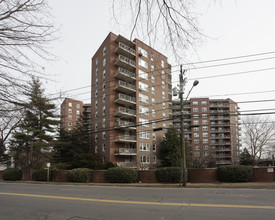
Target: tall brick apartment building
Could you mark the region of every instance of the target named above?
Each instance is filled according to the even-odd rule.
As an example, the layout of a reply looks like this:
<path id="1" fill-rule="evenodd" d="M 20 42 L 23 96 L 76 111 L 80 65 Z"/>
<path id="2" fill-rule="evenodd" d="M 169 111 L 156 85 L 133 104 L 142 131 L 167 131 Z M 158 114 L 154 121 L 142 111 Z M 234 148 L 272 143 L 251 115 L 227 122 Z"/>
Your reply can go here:
<path id="1" fill-rule="evenodd" d="M 120 35 L 109 34 L 92 58 L 92 87 L 91 102 L 92 106 L 91 113 L 91 129 L 94 151 L 102 155 L 104 162 L 111 162 L 123 167 L 143 168 L 154 167 L 159 164 L 159 154 L 160 142 L 163 140 L 164 130 L 155 132 L 152 129 L 160 127 L 166 128 L 169 127 L 169 100 L 171 100 L 171 67 L 168 63 L 166 57 L 146 44 L 137 39 L 131 41 Z"/>
<path id="2" fill-rule="evenodd" d="M 84 115 L 83 120 L 84 123 L 88 123 L 89 128 L 90 127 L 91 119 L 90 117 L 91 113 L 91 104 L 83 104 L 83 102 L 81 101 L 68 98 L 65 98 L 62 104 L 61 105 L 61 127 L 66 130 L 69 131 L 73 129 L 77 122 L 80 116 L 80 115 Z"/>
<path id="3" fill-rule="evenodd" d="M 184 133 L 185 139 L 192 149 L 192 153 L 193 161 L 196 161 L 202 165 L 206 165 L 211 160 L 215 160 L 216 164 L 219 165 L 234 164 L 239 162 L 239 152 L 240 140 L 238 108 L 237 103 L 229 99 L 220 99 L 198 98 L 192 98 L 184 103 Z M 173 123 L 176 128 L 180 128 L 180 117 L 181 113 L 180 108 L 180 102 L 177 100 L 173 100 Z"/>

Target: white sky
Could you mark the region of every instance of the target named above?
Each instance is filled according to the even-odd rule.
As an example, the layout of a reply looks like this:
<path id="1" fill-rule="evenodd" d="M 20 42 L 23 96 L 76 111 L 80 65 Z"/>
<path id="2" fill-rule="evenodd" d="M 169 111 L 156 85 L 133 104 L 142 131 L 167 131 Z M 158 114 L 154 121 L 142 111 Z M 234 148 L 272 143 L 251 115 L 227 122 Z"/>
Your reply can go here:
<path id="1" fill-rule="evenodd" d="M 130 34 L 125 30 L 120 32 L 121 28 L 117 27 L 111 19 L 111 0 L 96 1 L 88 0 L 49 0 L 57 25 L 61 25 L 60 39 L 52 44 L 52 52 L 60 58 L 58 61 L 44 64 L 46 73 L 53 75 L 52 79 L 57 82 L 48 82 L 46 91 L 50 94 L 82 87 L 86 89 L 77 90 L 66 93 L 67 97 L 83 100 L 86 104 L 90 102 L 90 95 L 91 73 L 91 58 L 111 30 L 116 34 L 121 34 L 128 38 Z M 200 15 L 199 26 L 209 38 L 205 38 L 203 44 L 194 51 L 186 51 L 186 57 L 189 62 L 195 62 L 270 52 L 275 52 L 275 1 L 269 0 L 233 0 L 231 1 L 218 1 L 209 5 L 209 1 L 197 1 L 197 7 L 192 10 Z M 266 71 L 205 79 L 199 78 L 207 76 L 236 73 L 271 68 L 275 68 L 275 53 L 265 55 L 225 61 L 202 64 L 198 66 L 204 66 L 267 58 L 271 59 L 217 67 L 188 71 L 186 76 L 190 79 L 186 91 L 187 93 L 192 83 L 192 79 L 199 79 L 201 83 L 192 91 L 191 97 L 195 97 L 230 98 L 238 102 L 252 100 L 274 99 L 275 91 L 255 94 L 233 95 L 225 95 L 227 94 L 244 93 L 275 90 L 275 69 Z M 275 102 L 259 102 L 248 104 L 239 104 L 241 111 L 256 109 L 268 109 L 275 108 Z M 177 84 L 179 66 L 173 68 L 173 83 Z M 156 44 L 155 49 L 166 55 L 170 52 L 160 50 Z M 172 66 L 179 64 L 168 58 Z"/>

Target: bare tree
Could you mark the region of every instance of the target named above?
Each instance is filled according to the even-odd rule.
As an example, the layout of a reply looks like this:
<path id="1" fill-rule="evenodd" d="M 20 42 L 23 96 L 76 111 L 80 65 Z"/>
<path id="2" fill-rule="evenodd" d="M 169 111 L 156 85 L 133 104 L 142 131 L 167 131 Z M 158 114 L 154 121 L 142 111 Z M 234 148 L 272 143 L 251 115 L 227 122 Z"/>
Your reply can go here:
<path id="1" fill-rule="evenodd" d="M 50 53 L 47 51 L 46 47 L 48 43 L 55 39 L 56 30 L 52 24 L 48 6 L 46 0 L 0 0 L 0 106 L 0 110 L 4 111 L 7 103 L 17 104 L 21 102 L 20 95 L 25 89 L 26 80 L 29 80 L 29 76 L 35 74 L 39 73 L 39 69 L 36 60 L 49 58 Z"/>
<path id="2" fill-rule="evenodd" d="M 124 0 L 113 0 L 112 2 L 113 16 L 117 24 L 123 24 L 129 11 L 132 18 L 130 26 L 131 33 L 130 34 L 131 41 L 134 33 L 142 38 L 147 38 L 151 46 L 156 42 L 161 42 L 161 45 L 166 45 L 166 50 L 171 50 L 177 60 L 179 60 L 183 58 L 187 48 L 192 47 L 200 41 L 203 34 L 198 27 L 197 14 L 191 12 L 194 2 L 191 0 L 130 0 L 132 1 Z"/>
<path id="3" fill-rule="evenodd" d="M 245 143 L 247 149 L 255 161 L 258 163 L 264 154 L 268 151 L 269 147 L 269 143 L 272 138 L 274 138 L 275 134 L 275 123 L 271 121 L 269 117 L 266 117 L 255 116 L 251 117 L 248 117 L 244 119 L 242 124 L 243 128 L 243 137 L 244 145 Z"/>

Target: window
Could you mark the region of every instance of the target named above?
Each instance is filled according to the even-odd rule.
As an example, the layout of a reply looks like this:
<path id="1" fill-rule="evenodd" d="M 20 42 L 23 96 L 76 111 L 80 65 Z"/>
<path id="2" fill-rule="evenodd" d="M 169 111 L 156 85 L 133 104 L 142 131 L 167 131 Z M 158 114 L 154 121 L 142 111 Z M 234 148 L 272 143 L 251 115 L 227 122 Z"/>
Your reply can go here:
<path id="1" fill-rule="evenodd" d="M 151 76 L 151 82 L 154 83 L 155 83 L 155 79 L 154 76 Z"/>
<path id="2" fill-rule="evenodd" d="M 95 146 L 95 153 L 98 153 L 98 146 Z"/>
<path id="3" fill-rule="evenodd" d="M 97 131 L 98 125 L 99 124 L 95 123 L 95 131 Z"/>
<path id="4" fill-rule="evenodd" d="M 155 111 L 156 110 L 152 109 L 152 116 L 155 117 L 156 116 Z"/>
<path id="5" fill-rule="evenodd" d="M 165 71 L 164 70 L 160 71 L 162 72 L 162 79 L 165 79 Z"/>
<path id="6" fill-rule="evenodd" d="M 103 56 L 107 55 L 106 54 L 106 46 L 104 46 L 103 51 Z"/>
<path id="7" fill-rule="evenodd" d="M 164 111 L 166 109 L 166 105 L 164 101 L 162 104 L 163 108 Z"/>
<path id="8" fill-rule="evenodd" d="M 155 105 L 155 98 L 152 98 L 152 105 Z"/>
<path id="9" fill-rule="evenodd" d="M 154 70 L 154 66 L 155 65 L 151 64 L 151 69 L 152 73 Z"/>
<path id="10" fill-rule="evenodd" d="M 150 151 L 150 144 L 148 143 L 142 143 L 141 141 L 140 146 L 140 151 Z"/>
<path id="11" fill-rule="evenodd" d="M 142 102 L 149 103 L 149 99 L 147 95 L 141 94 L 139 92 L 139 101 Z"/>
<path id="12" fill-rule="evenodd" d="M 157 160 L 157 159 L 156 155 L 153 155 L 153 164 L 156 164 Z"/>
<path id="13" fill-rule="evenodd" d="M 106 74 L 106 70 L 104 68 L 103 73 L 103 78 L 105 78 Z"/>
<path id="14" fill-rule="evenodd" d="M 199 137 L 199 133 L 194 133 L 194 137 Z"/>
<path id="15" fill-rule="evenodd" d="M 79 109 L 80 108 L 80 104 L 78 104 L 75 106 Z"/>
<path id="16" fill-rule="evenodd" d="M 208 127 L 207 126 L 203 126 L 202 129 L 203 131 L 207 131 L 208 129 Z"/>
<path id="17" fill-rule="evenodd" d="M 103 61 L 103 67 L 107 66 L 106 65 L 106 58 L 104 58 Z"/>
<path id="18" fill-rule="evenodd" d="M 166 118 L 166 114 L 167 113 L 163 112 L 163 117 L 164 121 Z"/>
<path id="19" fill-rule="evenodd" d="M 194 156 L 197 157 L 199 157 L 200 156 L 200 152 L 194 152 Z"/>
<path id="20" fill-rule="evenodd" d="M 148 69 L 148 62 L 140 58 L 139 59 L 139 66 L 143 67 L 147 69 Z"/>
<path id="21" fill-rule="evenodd" d="M 193 101 L 192 104 L 194 105 L 198 105 L 198 101 Z"/>
<path id="22" fill-rule="evenodd" d="M 138 53 L 147 58 L 148 58 L 148 52 L 144 49 L 140 47 L 138 47 Z"/>
<path id="23" fill-rule="evenodd" d="M 199 127 L 195 127 L 194 126 L 193 131 L 199 131 Z"/>
<path id="24" fill-rule="evenodd" d="M 103 84 L 103 91 L 105 91 L 106 85 L 104 81 Z"/>
<path id="25" fill-rule="evenodd" d="M 106 98 L 105 94 L 103 94 L 102 99 L 102 100 L 104 103 Z"/>
<path id="26" fill-rule="evenodd" d="M 80 115 L 80 111 L 78 109 L 76 112 L 77 115 Z"/>
<path id="27" fill-rule="evenodd" d="M 162 91 L 162 98 L 165 99 L 165 91 Z"/>
<path id="28" fill-rule="evenodd" d="M 152 139 L 155 140 L 156 140 L 156 133 L 152 133 Z"/>
<path id="29" fill-rule="evenodd" d="M 68 126 L 72 126 L 72 122 L 68 122 Z"/>
<path id="30" fill-rule="evenodd" d="M 102 144 L 102 152 L 104 153 L 106 150 L 106 145 L 104 144 Z"/>
<path id="31" fill-rule="evenodd" d="M 149 131 L 140 131 L 140 139 L 149 139 L 150 138 Z"/>
<path id="32" fill-rule="evenodd" d="M 202 110 L 202 112 L 207 112 L 207 107 L 203 107 Z"/>
<path id="33" fill-rule="evenodd" d="M 153 152 L 156 152 L 156 148 L 157 148 L 156 144 L 153 144 L 152 147 Z"/>
<path id="34" fill-rule="evenodd" d="M 145 72 L 139 69 L 139 76 L 140 78 L 148 80 L 148 73 Z"/>
<path id="35" fill-rule="evenodd" d="M 97 97 L 98 93 L 98 92 L 97 88 L 95 92 L 95 97 Z"/>
<path id="36" fill-rule="evenodd" d="M 99 141 L 98 140 L 98 135 L 96 133 L 95 138 L 95 142 Z"/>
<path id="37" fill-rule="evenodd" d="M 166 131 L 166 123 L 163 123 L 163 130 Z"/>
<path id="38" fill-rule="evenodd" d="M 142 83 L 144 82 L 139 82 L 139 89 L 142 90 L 149 92 L 148 91 L 148 84 Z"/>
<path id="39" fill-rule="evenodd" d="M 208 156 L 210 154 L 208 152 L 204 152 L 204 156 Z"/>
<path id="40" fill-rule="evenodd" d="M 193 108 L 193 112 L 198 112 L 198 108 Z"/>
<path id="41" fill-rule="evenodd" d="M 206 150 L 210 149 L 209 148 L 208 145 L 203 145 L 203 149 Z"/>
<path id="42" fill-rule="evenodd" d="M 198 114 L 194 114 L 193 117 L 194 118 L 199 118 L 199 115 Z"/>
<path id="43" fill-rule="evenodd" d="M 203 139 L 203 143 L 206 144 L 204 143 L 208 143 L 208 139 Z"/>
<path id="44" fill-rule="evenodd" d="M 199 121 L 198 120 L 194 120 L 193 123 L 194 125 L 198 125 L 199 123 Z"/>
<path id="45" fill-rule="evenodd" d="M 96 73 L 96 76 L 98 76 L 98 68 L 96 68 L 96 72 L 95 70 Z"/>
<path id="46" fill-rule="evenodd" d="M 141 126 L 142 127 L 149 127 L 149 120 L 148 119 L 140 118 L 139 119 L 139 123 Z"/>
<path id="47" fill-rule="evenodd" d="M 164 68 L 164 64 L 165 64 L 163 60 L 161 60 L 161 67 Z"/>
<path id="48" fill-rule="evenodd" d="M 199 142 L 199 139 L 194 139 L 194 143 L 197 144 L 199 144 L 200 140 Z"/>
<path id="49" fill-rule="evenodd" d="M 202 114 L 202 118 L 207 118 L 209 116 L 206 114 Z"/>
<path id="50" fill-rule="evenodd" d="M 68 107 L 72 107 L 72 103 L 70 101 L 68 105 L 70 106 Z"/>
<path id="51" fill-rule="evenodd" d="M 200 146 L 198 145 L 197 145 L 193 148 L 196 150 L 200 150 Z"/>
<path id="52" fill-rule="evenodd" d="M 154 122 L 152 122 L 152 128 L 156 128 L 156 123 Z"/>
<path id="53" fill-rule="evenodd" d="M 103 116 L 105 116 L 106 110 L 105 106 L 103 106 L 102 111 Z"/>
<path id="54" fill-rule="evenodd" d="M 104 140 L 106 137 L 106 132 L 104 130 L 102 133 L 102 139 Z"/>
<path id="55" fill-rule="evenodd" d="M 96 57 L 96 61 L 95 62 L 97 66 L 98 64 L 98 57 Z"/>
<path id="56" fill-rule="evenodd" d="M 203 135 L 203 137 L 208 137 L 208 133 L 204 132 Z"/>
<path id="57" fill-rule="evenodd" d="M 140 159 L 140 163 L 150 163 L 150 156 L 148 155 L 144 155 L 142 156 L 141 154 Z"/>
<path id="58" fill-rule="evenodd" d="M 68 111 L 68 113 L 72 113 L 72 109 L 69 108 Z"/>
<path id="59" fill-rule="evenodd" d="M 105 124 L 106 120 L 104 117 L 102 120 L 102 127 L 105 128 Z"/>
<path id="60" fill-rule="evenodd" d="M 202 124 L 208 124 L 208 121 L 206 120 L 202 120 Z"/>
<path id="61" fill-rule="evenodd" d="M 72 115 L 68 115 L 68 119 L 71 120 L 72 120 Z"/>
<path id="62" fill-rule="evenodd" d="M 151 54 L 151 61 L 154 61 L 154 54 Z"/>
<path id="63" fill-rule="evenodd" d="M 201 104 L 203 105 L 207 105 L 207 101 L 202 101 Z"/>
<path id="64" fill-rule="evenodd" d="M 152 94 L 155 94 L 155 88 L 153 86 L 151 89 Z"/>
<path id="65" fill-rule="evenodd" d="M 162 81 L 162 88 L 165 89 L 165 81 Z"/>
<path id="66" fill-rule="evenodd" d="M 139 114 L 149 115 L 149 108 L 147 107 L 141 106 L 140 104 L 139 109 Z"/>

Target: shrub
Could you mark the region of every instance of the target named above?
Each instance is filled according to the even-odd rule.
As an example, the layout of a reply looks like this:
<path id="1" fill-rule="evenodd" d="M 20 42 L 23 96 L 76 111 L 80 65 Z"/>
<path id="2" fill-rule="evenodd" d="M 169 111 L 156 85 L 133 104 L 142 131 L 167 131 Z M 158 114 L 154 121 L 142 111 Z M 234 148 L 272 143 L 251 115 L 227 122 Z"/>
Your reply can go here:
<path id="1" fill-rule="evenodd" d="M 222 166 L 218 167 L 218 180 L 222 182 L 248 182 L 252 181 L 253 171 L 253 170 L 251 166 L 237 165 L 229 165 L 227 166 Z"/>
<path id="2" fill-rule="evenodd" d="M 33 180 L 38 181 L 47 181 L 47 171 L 48 173 L 47 169 L 42 169 L 34 171 L 32 178 L 33 176 Z M 49 180 L 52 180 L 53 175 L 53 171 L 51 170 L 50 169 L 49 176 Z"/>
<path id="3" fill-rule="evenodd" d="M 179 167 L 163 167 L 165 168 L 161 168 L 157 169 L 156 173 L 158 178 L 159 182 L 172 183 L 178 183 L 180 182 L 180 178 L 181 174 L 180 169 Z"/>
<path id="4" fill-rule="evenodd" d="M 113 168 L 109 168 L 106 172 L 106 178 L 108 182 L 115 183 L 130 183 L 137 182 L 138 178 L 138 171 L 134 169 L 128 168 L 119 167 L 115 167 Z"/>
<path id="5" fill-rule="evenodd" d="M 85 182 L 83 183 L 90 182 L 91 180 L 91 170 L 87 168 L 78 168 L 68 171 L 67 176 L 67 180 L 70 182 Z"/>
<path id="6" fill-rule="evenodd" d="M 21 180 L 22 176 L 22 171 L 16 168 L 10 168 L 6 169 L 3 173 L 3 180 L 10 180 L 14 181 L 17 180 Z"/>
<path id="7" fill-rule="evenodd" d="M 107 162 L 109 163 L 104 164 L 104 168 L 107 170 L 110 168 L 112 168 L 116 166 L 111 162 Z"/>

